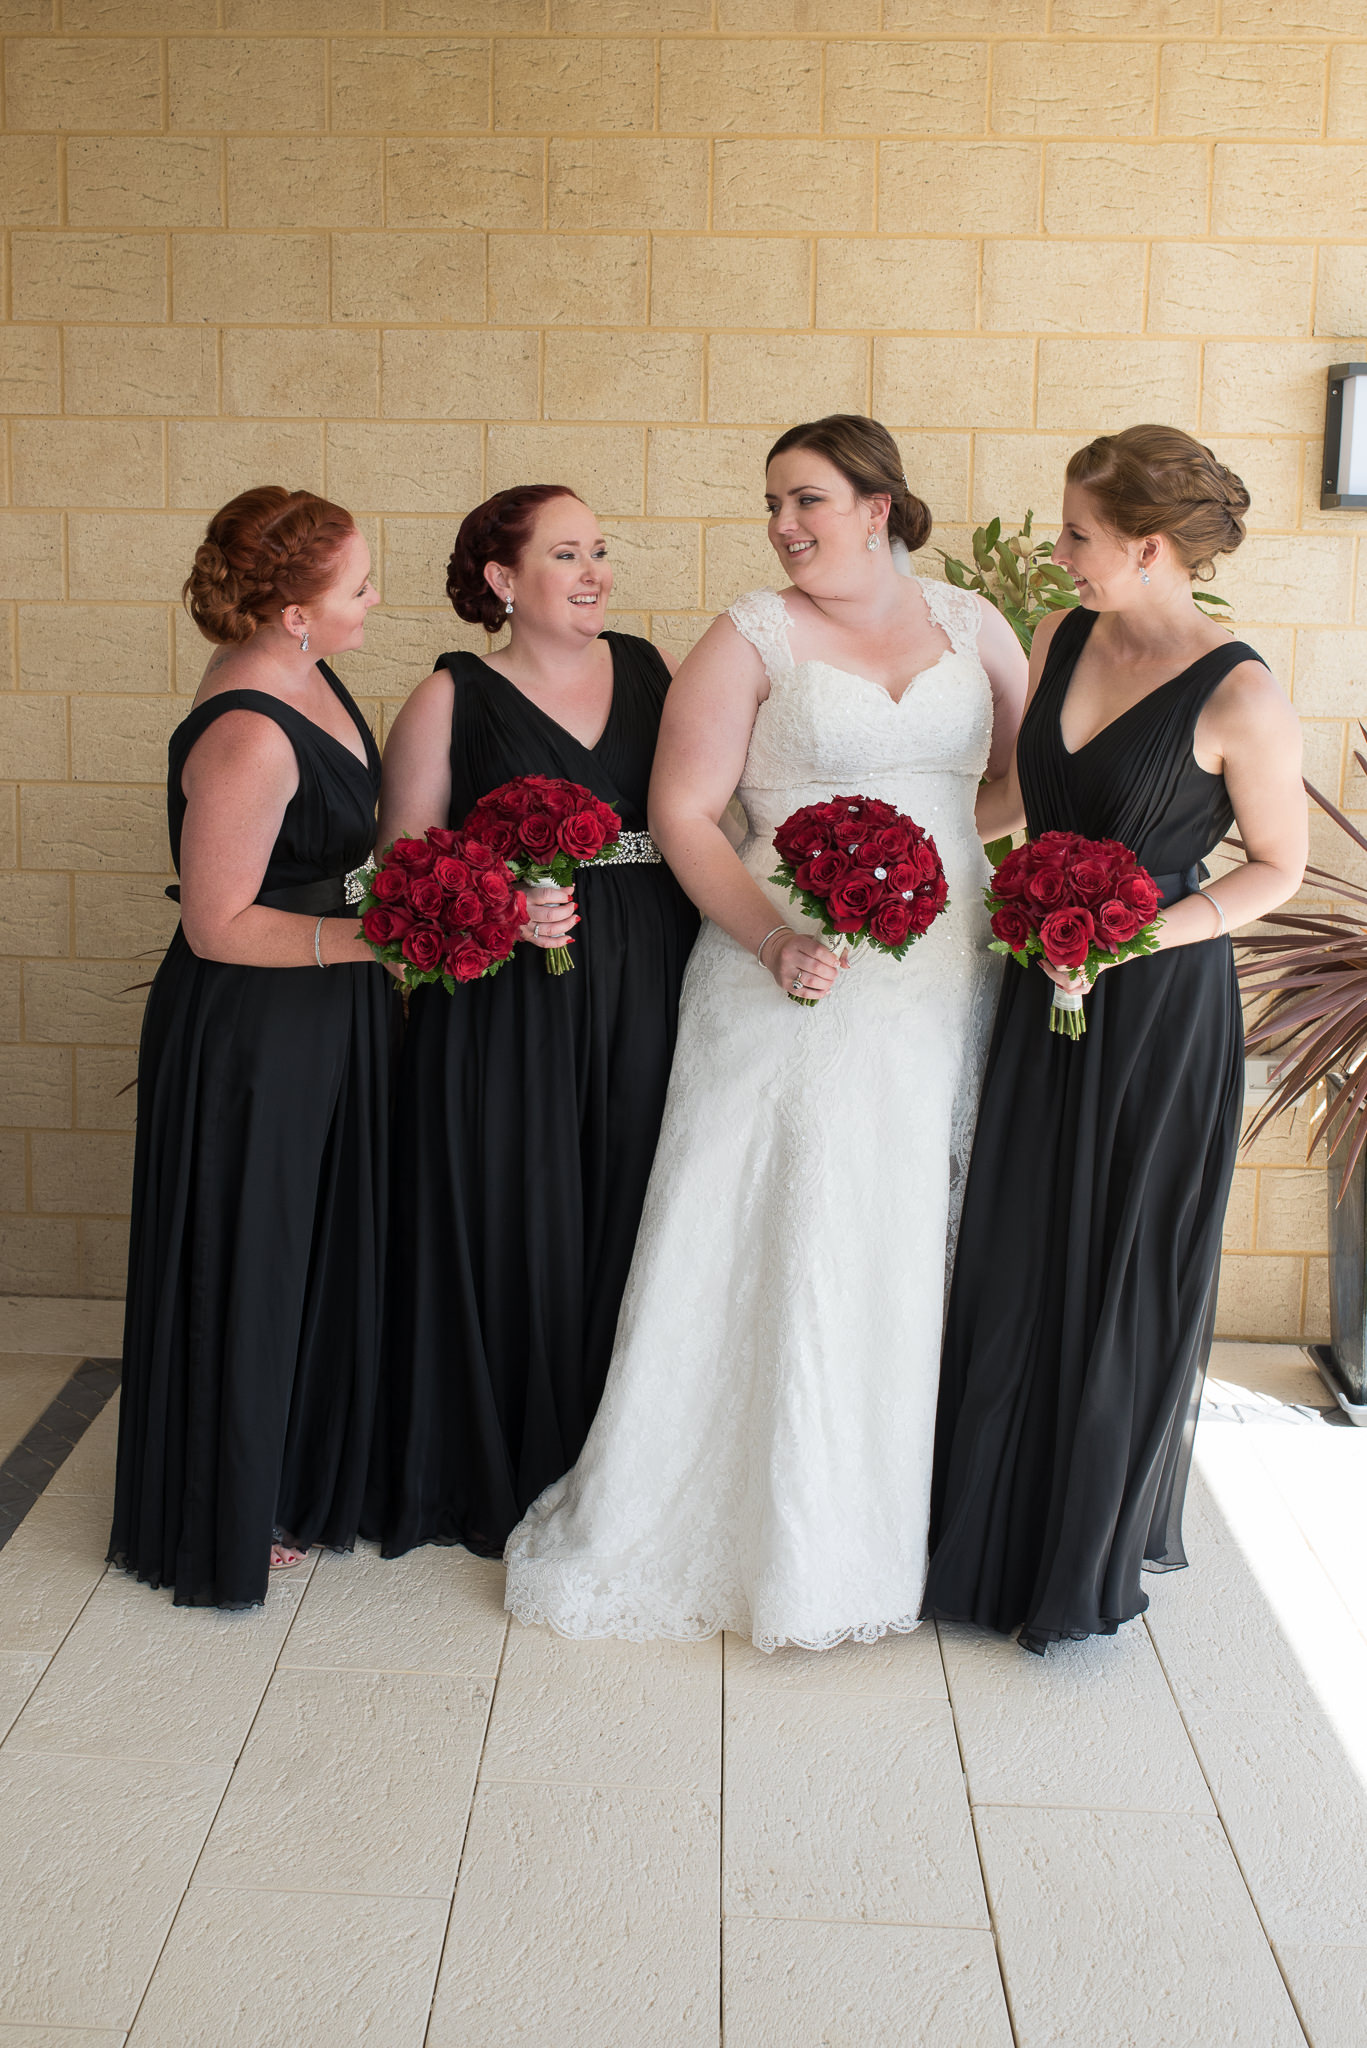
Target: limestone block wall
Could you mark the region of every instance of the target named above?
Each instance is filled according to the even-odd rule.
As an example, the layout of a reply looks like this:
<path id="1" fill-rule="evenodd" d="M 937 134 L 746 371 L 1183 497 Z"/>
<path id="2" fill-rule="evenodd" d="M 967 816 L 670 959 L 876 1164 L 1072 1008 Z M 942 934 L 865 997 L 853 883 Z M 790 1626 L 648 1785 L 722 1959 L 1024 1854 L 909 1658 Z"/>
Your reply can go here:
<path id="1" fill-rule="evenodd" d="M 174 600 L 206 513 L 241 486 L 273 478 L 328 491 L 362 514 L 385 600 L 347 674 L 380 728 L 441 648 L 469 641 L 442 602 L 442 569 L 457 515 L 487 490 L 526 478 L 567 480 L 596 506 L 612 535 L 621 621 L 684 649 L 712 611 L 774 571 L 762 532 L 760 459 L 776 428 L 822 410 L 871 408 L 893 427 L 938 524 L 924 570 L 989 515 L 1055 517 L 1065 455 L 1094 431 L 1148 417 L 1193 427 L 1244 473 L 1255 496 L 1251 541 L 1219 579 L 1245 631 L 1295 692 L 1319 785 L 1367 811 L 1346 747 L 1367 649 L 1367 568 L 1361 515 L 1317 509 L 1325 366 L 1367 352 L 1367 26 L 1360 0 L 200 0 L 0 0 L 3 444 L 0 462 L 0 1289 L 101 1296 L 120 1292 L 140 990 L 170 929 L 162 790 L 165 739 L 193 693 L 206 651 Z M 1324 1184 L 1299 1127 L 1263 1144 L 1241 1169 L 1230 1219 L 1221 1326 L 1231 1334 L 1284 1338 L 1325 1333 Z"/>

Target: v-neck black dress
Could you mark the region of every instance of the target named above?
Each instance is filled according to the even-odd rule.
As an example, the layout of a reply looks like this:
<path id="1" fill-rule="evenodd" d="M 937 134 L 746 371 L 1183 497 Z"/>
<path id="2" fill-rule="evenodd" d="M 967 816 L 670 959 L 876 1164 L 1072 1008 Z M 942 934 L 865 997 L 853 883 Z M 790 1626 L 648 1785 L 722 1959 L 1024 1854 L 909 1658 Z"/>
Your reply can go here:
<path id="1" fill-rule="evenodd" d="M 178 926 L 152 984 L 142 1032 L 117 1477 L 110 1559 L 151 1584 L 173 1586 L 176 1604 L 246 1607 L 265 1598 L 272 1534 L 346 1548 L 358 1531 L 379 1362 L 393 996 L 379 966 L 257 968 L 197 958 Z M 169 740 L 168 818 L 176 866 L 186 808 L 180 774 L 192 746 L 219 716 L 243 708 L 273 719 L 292 743 L 300 771 L 258 895 L 274 907 L 308 909 L 309 889 L 364 863 L 374 844 L 380 758 L 364 720 L 336 676 L 319 664 L 364 741 L 365 759 L 288 705 L 255 690 L 224 691 L 193 709 Z"/>
<path id="2" fill-rule="evenodd" d="M 524 944 L 497 975 L 446 994 L 439 986 L 414 992 L 401 1065 L 395 1135 L 395 1189 L 386 1360 L 365 1529 L 392 1557 L 426 1541 L 457 1543 L 495 1557 L 530 1503 L 576 1461 L 601 1396 L 665 1100 L 683 974 L 699 918 L 663 863 L 581 870 L 572 973 L 550 975 L 541 950 Z M 626 830 L 644 831 L 647 791 L 668 671 L 648 641 L 609 632 L 615 690 L 606 729 L 588 749 L 474 654 L 442 655 L 453 682 L 451 825 L 459 825 L 482 794 L 521 773 L 570 778 L 618 806 Z"/>
<path id="3" fill-rule="evenodd" d="M 1196 1413 L 1212 1329 L 1222 1227 L 1241 1123 L 1243 1036 L 1232 949 L 1224 937 L 1128 962 L 1102 976 L 1086 1000 L 1086 1034 L 1078 1043 L 1048 1032 L 1052 985 L 1042 972 L 1007 966 L 985 1078 L 948 1312 L 938 1418 L 926 1613 L 1020 1632 L 1023 1647 L 1111 1632 L 1147 1607 L 1140 1572 L 1182 1566 L 1181 1517 Z M 1223 779 L 1199 768 L 1191 749 L 1198 716 L 1219 682 L 1256 652 L 1238 641 L 1208 653 L 1069 755 L 1059 729 L 1064 696 L 1097 614 L 1078 608 L 1057 628 L 1016 752 L 1030 836 L 1064 829 L 1129 845 L 1172 903 L 1198 886 L 1198 865 L 1229 829 L 1233 812 Z"/>

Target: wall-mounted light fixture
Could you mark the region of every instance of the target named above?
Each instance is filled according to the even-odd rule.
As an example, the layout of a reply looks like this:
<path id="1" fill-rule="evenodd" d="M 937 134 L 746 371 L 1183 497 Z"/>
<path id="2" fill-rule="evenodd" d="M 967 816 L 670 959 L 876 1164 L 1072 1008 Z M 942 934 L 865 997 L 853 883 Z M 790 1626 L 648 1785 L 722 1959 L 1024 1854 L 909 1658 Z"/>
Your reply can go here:
<path id="1" fill-rule="evenodd" d="M 1328 388 L 1323 455 L 1321 508 L 1367 507 L 1367 363 L 1348 363 L 1331 366 L 1328 372 Z"/>

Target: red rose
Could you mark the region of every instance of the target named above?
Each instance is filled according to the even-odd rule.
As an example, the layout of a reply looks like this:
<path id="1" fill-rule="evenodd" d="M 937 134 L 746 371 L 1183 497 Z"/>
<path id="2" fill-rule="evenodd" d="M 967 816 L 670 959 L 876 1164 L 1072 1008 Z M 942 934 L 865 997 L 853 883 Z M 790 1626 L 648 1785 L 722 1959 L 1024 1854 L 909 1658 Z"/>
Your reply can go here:
<path id="1" fill-rule="evenodd" d="M 457 983 L 467 983 L 481 977 L 493 963 L 491 955 L 471 936 L 467 934 L 448 945 L 444 954 L 443 965 Z"/>
<path id="2" fill-rule="evenodd" d="M 476 888 L 472 887 L 455 893 L 448 906 L 448 928 L 468 929 L 484 915 L 484 903 Z"/>
<path id="3" fill-rule="evenodd" d="M 910 860 L 901 860 L 888 869 L 887 886 L 899 895 L 906 896 L 912 893 L 926 878 Z"/>
<path id="4" fill-rule="evenodd" d="M 869 923 L 869 936 L 880 944 L 893 948 L 900 947 L 911 934 L 913 919 L 911 905 L 898 899 L 881 905 L 874 911 Z"/>
<path id="5" fill-rule="evenodd" d="M 1141 928 L 1143 921 L 1135 910 L 1121 901 L 1114 899 L 1101 904 L 1095 915 L 1099 941 L 1112 951 L 1132 940 Z"/>
<path id="6" fill-rule="evenodd" d="M 1071 863 L 1068 872 L 1070 893 L 1084 905 L 1092 907 L 1108 896 L 1114 880 L 1112 864 L 1104 858 L 1093 855 L 1085 855 Z"/>
<path id="7" fill-rule="evenodd" d="M 429 972 L 438 967 L 444 952 L 443 935 L 431 925 L 421 925 L 407 932 L 402 941 L 402 951 L 405 959 L 421 972 Z"/>
<path id="8" fill-rule="evenodd" d="M 523 817 L 518 829 L 518 840 L 523 853 L 537 865 L 548 865 L 556 852 L 556 827 L 554 821 L 539 812 Z"/>
<path id="9" fill-rule="evenodd" d="M 370 892 L 381 904 L 392 905 L 407 903 L 409 894 L 409 878 L 403 869 L 386 866 L 380 868 L 372 879 Z"/>
<path id="10" fill-rule="evenodd" d="M 463 860 L 448 853 L 439 854 L 432 871 L 433 876 L 445 893 L 449 895 L 469 886 L 471 874 L 468 864 Z"/>
<path id="11" fill-rule="evenodd" d="M 501 906 L 507 903 L 512 891 L 512 884 L 507 869 L 503 867 L 496 867 L 474 878 L 477 893 L 485 903 L 494 906 Z"/>
<path id="12" fill-rule="evenodd" d="M 488 852 L 492 858 L 506 858 L 512 854 L 518 843 L 518 828 L 512 820 L 488 819 L 479 823 L 479 837 L 468 840 L 462 850 L 467 864 L 473 867 L 479 864 L 477 852 Z"/>
<path id="13" fill-rule="evenodd" d="M 1044 834 L 1029 844 L 1028 850 L 1033 870 L 1054 866 L 1065 866 L 1072 860 L 1080 842 L 1076 835 L 1060 831 L 1052 831 Z"/>
<path id="14" fill-rule="evenodd" d="M 1039 936 L 1046 958 L 1056 967 L 1076 969 L 1083 965 L 1092 949 L 1095 933 L 1094 921 L 1090 913 L 1082 908 L 1053 911 L 1043 919 L 1039 928 Z"/>
<path id="15" fill-rule="evenodd" d="M 537 806 L 539 812 L 558 824 L 579 808 L 579 792 L 573 785 L 556 783 L 549 786 L 541 792 Z"/>
<path id="16" fill-rule="evenodd" d="M 560 848 L 574 860 L 593 860 L 603 850 L 605 835 L 599 819 L 589 812 L 579 811 L 562 819 L 557 830 L 557 837 Z"/>
<path id="17" fill-rule="evenodd" d="M 479 872 L 487 871 L 500 862 L 500 856 L 492 840 L 485 843 L 477 841 L 467 843 L 463 848 L 463 856 L 468 866 L 473 870 Z"/>
<path id="18" fill-rule="evenodd" d="M 429 828 L 426 835 L 428 842 L 438 854 L 453 854 L 459 851 L 460 834 L 456 830 L 434 826 Z"/>
<path id="19" fill-rule="evenodd" d="M 371 945 L 382 946 L 391 944 L 411 928 L 414 921 L 410 912 L 404 907 L 391 908 L 382 906 L 373 908 L 364 914 L 361 921 L 365 937 Z"/>
<path id="20" fill-rule="evenodd" d="M 485 920 L 474 926 L 471 935 L 492 960 L 506 957 L 516 939 L 515 931 L 510 933 L 506 922 Z"/>
<path id="21" fill-rule="evenodd" d="M 409 898 L 413 909 L 419 917 L 426 919 L 436 919 L 446 902 L 445 892 L 434 874 L 419 875 L 411 884 Z"/>
<path id="22" fill-rule="evenodd" d="M 775 834 L 775 849 L 781 858 L 794 865 L 800 861 L 809 859 L 827 848 L 829 841 L 829 831 L 822 822 L 811 817 L 807 811 L 799 811 Z"/>
<path id="23" fill-rule="evenodd" d="M 880 885 L 869 875 L 857 869 L 836 885 L 827 896 L 826 905 L 832 924 L 837 931 L 850 933 L 860 930 L 882 896 Z"/>
<path id="24" fill-rule="evenodd" d="M 1066 879 L 1062 867 L 1046 865 L 1038 868 L 1028 876 L 1025 889 L 1025 900 L 1038 909 L 1048 911 L 1061 904 L 1067 893 Z"/>
<path id="25" fill-rule="evenodd" d="M 798 884 L 810 893 L 823 898 L 852 872 L 851 862 L 845 854 L 835 851 L 819 851 L 813 858 L 803 864 L 808 879 Z"/>
<path id="26" fill-rule="evenodd" d="M 1158 891 L 1150 876 L 1139 870 L 1126 875 L 1115 885 L 1115 896 L 1122 904 L 1136 913 L 1142 926 L 1152 921 L 1158 911 Z"/>
<path id="27" fill-rule="evenodd" d="M 424 840 L 402 837 L 395 840 L 385 860 L 414 875 L 425 874 L 430 871 L 436 858 L 436 849 Z"/>
<path id="28" fill-rule="evenodd" d="M 519 820 L 539 805 L 539 798 L 533 785 L 536 778 L 527 777 L 520 783 L 509 783 L 492 792 L 481 801 L 492 813 L 510 819 Z"/>
<path id="29" fill-rule="evenodd" d="M 1028 860 L 1028 848 L 1018 848 L 1008 854 L 999 865 L 992 876 L 991 885 L 992 894 L 1002 901 L 1018 901 L 1024 896 L 1029 869 Z"/>
<path id="30" fill-rule="evenodd" d="M 1016 951 L 1022 950 L 1028 942 L 1032 929 L 1031 921 L 1024 911 L 1014 904 L 1008 904 L 993 914 L 990 922 L 994 936 Z"/>

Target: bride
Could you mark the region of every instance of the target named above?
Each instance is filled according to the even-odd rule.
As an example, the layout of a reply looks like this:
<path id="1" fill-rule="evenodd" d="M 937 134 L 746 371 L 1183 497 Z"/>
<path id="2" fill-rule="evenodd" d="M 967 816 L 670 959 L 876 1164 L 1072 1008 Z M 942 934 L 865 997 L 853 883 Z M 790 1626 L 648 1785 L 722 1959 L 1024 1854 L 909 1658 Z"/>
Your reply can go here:
<path id="1" fill-rule="evenodd" d="M 908 488 L 894 440 L 877 421 L 839 414 L 785 432 L 767 459 L 768 534 L 790 585 L 748 594 L 714 622 L 682 666 L 666 701 L 651 792 L 651 827 L 674 872 L 707 919 L 687 973 L 668 1100 L 604 1398 L 577 1466 L 538 1498 L 507 1544 L 507 1607 L 571 1636 L 700 1638 L 728 1628 L 760 1645 L 821 1647 L 915 1627 L 921 1603 L 945 1279 L 982 1069 L 996 970 L 980 893 L 988 874 L 974 820 L 979 779 L 1006 773 L 1025 694 L 1026 660 L 1002 616 L 974 595 L 911 577 L 906 555 L 926 542 L 931 515 Z M 775 828 L 799 805 L 855 792 L 888 800 L 932 832 L 949 880 L 949 908 L 901 962 L 861 950 L 843 967 L 769 881 Z M 737 855 L 719 821 L 735 791 L 750 827 Z"/>

